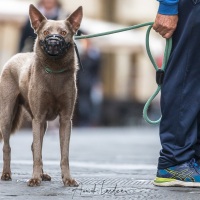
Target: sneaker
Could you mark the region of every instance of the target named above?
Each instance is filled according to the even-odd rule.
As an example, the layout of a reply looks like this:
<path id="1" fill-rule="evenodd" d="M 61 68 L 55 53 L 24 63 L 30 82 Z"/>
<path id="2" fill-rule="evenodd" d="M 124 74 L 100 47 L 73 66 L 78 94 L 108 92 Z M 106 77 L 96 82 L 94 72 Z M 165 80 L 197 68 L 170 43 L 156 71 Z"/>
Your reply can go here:
<path id="1" fill-rule="evenodd" d="M 195 160 L 196 159 L 193 159 L 188 162 L 172 167 L 170 167 L 166 169 L 158 169 L 156 178 L 153 182 L 154 185 L 157 186 L 162 186 L 166 187 L 169 186 L 174 186 L 193 187 L 200 187 L 200 167 Z"/>
<path id="2" fill-rule="evenodd" d="M 200 158 L 198 158 L 197 160 L 196 158 L 196 162 L 200 167 Z"/>

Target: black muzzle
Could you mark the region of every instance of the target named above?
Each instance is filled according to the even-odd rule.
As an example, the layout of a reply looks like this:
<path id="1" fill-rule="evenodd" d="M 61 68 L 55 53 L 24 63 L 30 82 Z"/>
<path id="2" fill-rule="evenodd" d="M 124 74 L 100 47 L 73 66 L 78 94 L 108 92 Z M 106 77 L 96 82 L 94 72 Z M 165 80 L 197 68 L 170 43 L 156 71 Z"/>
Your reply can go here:
<path id="1" fill-rule="evenodd" d="M 64 38 L 61 35 L 57 34 L 51 34 L 46 37 L 45 38 L 44 40 L 40 40 L 40 46 L 43 47 L 44 51 L 50 56 L 56 57 L 57 56 L 62 56 L 71 45 L 71 43 L 70 42 L 66 42 Z"/>

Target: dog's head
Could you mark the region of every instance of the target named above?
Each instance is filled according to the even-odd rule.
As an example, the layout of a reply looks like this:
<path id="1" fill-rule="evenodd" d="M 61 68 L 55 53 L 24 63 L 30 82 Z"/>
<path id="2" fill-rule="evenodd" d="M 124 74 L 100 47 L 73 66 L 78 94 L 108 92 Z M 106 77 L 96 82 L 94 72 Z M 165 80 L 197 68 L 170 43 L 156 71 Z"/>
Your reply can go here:
<path id="1" fill-rule="evenodd" d="M 36 49 L 38 47 L 42 49 L 43 53 L 45 53 L 49 56 L 56 57 L 65 55 L 65 54 L 70 47 L 73 43 L 73 37 L 74 35 L 77 31 L 79 29 L 83 14 L 82 11 L 82 7 L 80 7 L 76 10 L 65 20 L 53 21 L 55 20 L 47 20 L 45 16 L 43 16 L 37 8 L 31 4 L 29 10 L 29 14 L 31 25 L 37 35 L 36 43 L 35 45 Z"/>

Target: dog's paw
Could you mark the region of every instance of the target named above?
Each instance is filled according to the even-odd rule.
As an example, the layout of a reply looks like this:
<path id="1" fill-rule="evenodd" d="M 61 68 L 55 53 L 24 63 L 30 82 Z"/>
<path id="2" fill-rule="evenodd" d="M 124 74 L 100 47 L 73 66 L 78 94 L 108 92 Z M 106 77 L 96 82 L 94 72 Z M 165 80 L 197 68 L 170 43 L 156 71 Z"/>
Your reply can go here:
<path id="1" fill-rule="evenodd" d="M 11 173 L 2 173 L 1 180 L 8 181 L 12 180 L 11 175 Z"/>
<path id="2" fill-rule="evenodd" d="M 33 178 L 28 181 L 28 186 L 32 187 L 39 186 L 40 186 L 41 182 L 41 180 L 37 178 Z"/>
<path id="3" fill-rule="evenodd" d="M 47 174 L 43 174 L 41 175 L 42 181 L 51 181 L 51 177 Z"/>
<path id="4" fill-rule="evenodd" d="M 63 178 L 63 180 L 64 186 L 69 187 L 78 187 L 79 185 L 77 181 L 76 180 L 71 178 L 72 179 L 67 179 Z"/>

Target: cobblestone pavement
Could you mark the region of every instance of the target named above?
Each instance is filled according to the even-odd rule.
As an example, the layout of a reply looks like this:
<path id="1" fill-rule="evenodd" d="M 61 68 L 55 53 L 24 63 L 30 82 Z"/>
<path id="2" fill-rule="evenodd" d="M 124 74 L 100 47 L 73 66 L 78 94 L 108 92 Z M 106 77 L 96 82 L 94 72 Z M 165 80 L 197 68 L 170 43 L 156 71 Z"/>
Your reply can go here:
<path id="1" fill-rule="evenodd" d="M 60 175 L 59 158 L 60 160 L 59 141 L 57 131 L 47 132 L 44 141 L 43 155 L 44 165 L 44 170 L 53 177 L 51 182 L 42 182 L 41 186 L 32 188 L 27 186 L 27 180 L 31 177 L 32 169 L 32 157 L 30 148 L 32 140 L 32 135 L 29 130 L 23 130 L 11 137 L 12 159 L 12 181 L 5 182 L 0 180 L 0 199 L 33 200 L 48 200 L 61 199 L 72 200 L 70 199 L 81 200 L 113 199 L 120 200 L 156 199 L 177 200 L 191 200 L 199 198 L 200 194 L 200 189 L 196 188 L 162 188 L 153 186 L 151 181 L 155 178 L 157 159 L 160 147 L 159 142 L 158 132 L 157 128 L 118 128 L 94 129 L 74 129 L 71 139 L 70 152 L 70 166 L 72 175 L 77 179 L 80 184 L 77 188 L 70 188 L 64 187 L 61 181 Z M 2 153 L 0 150 L 0 166 L 2 170 Z M 0 147 L 2 150 L 2 143 Z"/>

